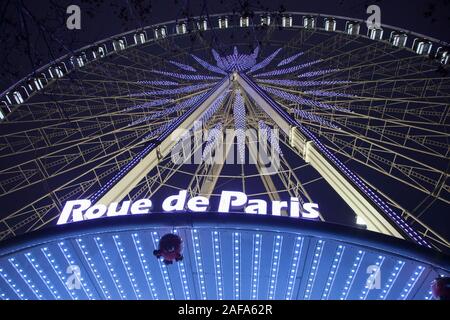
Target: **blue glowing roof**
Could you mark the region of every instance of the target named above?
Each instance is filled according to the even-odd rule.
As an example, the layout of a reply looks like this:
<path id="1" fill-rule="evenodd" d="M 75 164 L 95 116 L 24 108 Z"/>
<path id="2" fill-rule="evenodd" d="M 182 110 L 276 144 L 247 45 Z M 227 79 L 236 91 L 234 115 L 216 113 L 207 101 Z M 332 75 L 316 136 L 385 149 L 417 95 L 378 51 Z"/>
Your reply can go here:
<path id="1" fill-rule="evenodd" d="M 449 275 L 449 258 L 407 242 L 367 231 L 323 223 L 299 220 L 285 217 L 257 216 L 238 214 L 166 214 L 145 216 L 121 217 L 48 229 L 8 241 L 0 250 L 0 298 L 6 299 L 268 299 L 431 299 L 430 284 L 439 275 Z M 167 266 L 152 255 L 161 236 L 172 231 L 178 233 L 184 241 L 184 261 Z M 72 289 L 67 284 L 79 269 L 81 285 Z M 381 276 L 369 282 L 376 287 L 367 289 L 367 281 L 378 267 Z"/>

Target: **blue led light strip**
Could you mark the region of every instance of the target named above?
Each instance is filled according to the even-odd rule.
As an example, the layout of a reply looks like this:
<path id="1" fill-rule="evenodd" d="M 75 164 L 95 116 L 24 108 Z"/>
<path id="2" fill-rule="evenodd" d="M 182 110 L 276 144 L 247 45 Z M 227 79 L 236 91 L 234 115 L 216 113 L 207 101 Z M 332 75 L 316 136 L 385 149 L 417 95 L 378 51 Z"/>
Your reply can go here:
<path id="1" fill-rule="evenodd" d="M 283 48 L 279 48 L 267 57 L 257 64 L 252 67 L 248 72 L 249 73 L 265 68 L 278 54 L 282 49 Z"/>
<path id="2" fill-rule="evenodd" d="M 272 259 L 271 263 L 269 287 L 268 294 L 268 298 L 269 300 L 273 300 L 275 296 L 277 286 L 278 278 L 278 274 L 280 263 L 280 258 L 282 245 L 283 241 L 283 237 L 279 235 L 276 235 L 274 239 L 273 249 L 272 254 Z"/>
<path id="3" fill-rule="evenodd" d="M 251 280 L 252 286 L 252 299 L 256 300 L 258 297 L 259 281 L 259 277 L 261 266 L 260 266 L 262 251 L 261 252 L 262 242 L 262 235 L 260 234 L 255 234 L 253 237 L 253 246 L 252 269 L 252 276 Z"/>
<path id="4" fill-rule="evenodd" d="M 212 72 L 218 73 L 221 74 L 226 75 L 228 74 L 221 69 L 215 66 L 214 66 L 198 57 L 192 54 L 191 53 L 191 57 L 195 60 L 206 69 Z M 215 78 L 217 77 L 212 77 Z"/>
<path id="5" fill-rule="evenodd" d="M 379 299 L 381 299 L 385 300 L 389 294 L 393 286 L 405 264 L 405 262 L 399 260 L 395 266 L 393 271 L 391 272 L 389 277 L 388 280 L 379 296 Z"/>
<path id="6" fill-rule="evenodd" d="M 178 270 L 181 282 L 182 282 L 182 285 L 184 297 L 185 300 L 190 300 L 191 298 L 190 290 L 188 285 L 186 269 L 185 267 L 185 263 L 184 261 L 180 261 L 176 264 L 178 265 Z M 178 234 L 178 230 L 175 229 L 173 232 L 175 233 L 173 234 Z"/>
<path id="7" fill-rule="evenodd" d="M 223 278 L 223 271 L 221 259 L 221 254 L 220 235 L 218 231 L 213 231 L 212 234 L 212 243 L 214 259 L 214 267 L 215 275 L 216 291 L 217 299 L 222 301 L 224 293 Z"/>
<path id="8" fill-rule="evenodd" d="M 206 286 L 204 271 L 201 254 L 201 250 L 199 237 L 199 233 L 197 229 L 192 229 L 191 235 L 192 239 L 193 249 L 196 266 L 198 281 L 201 299 L 205 300 L 207 299 Z"/>
<path id="9" fill-rule="evenodd" d="M 429 290 L 426 295 L 425 294 L 424 300 L 433 300 L 433 294 L 431 290 Z"/>
<path id="10" fill-rule="evenodd" d="M 377 270 L 368 277 L 365 284 L 359 297 L 360 300 L 366 300 L 369 293 L 369 290 L 375 289 L 377 288 L 370 288 L 368 284 L 372 285 L 376 281 L 377 277 L 381 277 L 381 268 L 385 260 L 385 257 L 380 255 L 377 259 L 375 263 L 375 266 L 377 266 Z"/>
<path id="11" fill-rule="evenodd" d="M 292 262 L 291 263 L 291 268 L 289 274 L 288 281 L 287 290 L 285 298 L 287 300 L 291 300 L 293 295 L 298 270 L 300 262 L 300 259 L 302 252 L 304 240 L 302 237 L 297 236 L 294 243 L 293 254 Z"/>
<path id="12" fill-rule="evenodd" d="M 195 121 L 192 127 L 183 134 L 177 143 L 173 148 L 178 150 L 183 149 L 184 151 L 183 141 L 186 139 L 190 139 L 192 132 L 195 138 L 195 133 L 202 127 L 203 123 L 205 123 L 219 110 L 222 105 L 222 103 L 228 94 L 228 92 L 224 92 L 218 97 L 216 99 L 200 117 L 199 121 Z M 181 157 L 179 154 L 175 154 L 173 159 L 177 164 Z"/>
<path id="13" fill-rule="evenodd" d="M 169 99 L 163 98 L 165 99 L 159 99 L 150 101 L 142 104 L 129 107 L 119 112 L 125 112 L 132 111 L 138 109 L 143 109 L 155 106 L 161 106 L 161 105 L 173 103 L 174 101 L 173 99 Z"/>
<path id="14" fill-rule="evenodd" d="M 164 80 L 158 80 L 152 81 L 144 80 L 140 80 L 135 82 L 140 85 L 161 86 L 178 86 L 179 84 L 180 83 L 172 81 Z"/>
<path id="15" fill-rule="evenodd" d="M 303 64 L 290 67 L 282 69 L 277 69 L 270 71 L 253 75 L 256 77 L 260 77 L 275 76 L 287 74 L 291 73 L 296 72 L 299 70 L 306 68 L 323 61 L 324 60 L 320 59 L 319 60 L 308 62 Z"/>
<path id="16" fill-rule="evenodd" d="M 241 244 L 240 237 L 241 239 L 240 233 L 236 232 L 233 232 L 232 237 L 232 246 L 233 258 L 232 256 L 233 262 L 233 287 L 234 299 L 239 301 L 240 297 L 240 262 L 241 258 L 240 253 L 240 242 Z"/>
<path id="17" fill-rule="evenodd" d="M 239 89 L 237 90 L 235 92 L 235 98 L 233 106 L 234 123 L 236 132 L 237 142 L 237 147 L 241 163 L 244 163 L 245 157 L 245 143 L 246 133 L 245 135 L 246 127 L 246 111 L 244 101 Z"/>
<path id="18" fill-rule="evenodd" d="M 303 91 L 303 94 L 316 96 L 325 97 L 335 97 L 352 98 L 359 97 L 356 95 L 350 94 L 332 91 L 314 90 L 306 90 L 308 91 Z"/>
<path id="19" fill-rule="evenodd" d="M 272 134 L 273 133 L 272 128 L 269 127 L 263 120 L 259 120 L 258 122 L 258 126 L 259 132 L 264 140 L 269 142 L 272 148 L 272 152 L 274 151 L 278 153 L 279 155 L 283 156 L 283 153 L 280 147 L 278 137 Z"/>
<path id="20" fill-rule="evenodd" d="M 111 180 L 110 180 L 95 193 L 90 197 L 91 202 L 95 203 L 97 200 L 109 190 L 124 176 L 135 166 L 148 154 L 158 145 L 154 143 L 150 143 L 129 162 L 117 172 Z M 164 130 L 156 140 L 157 142 L 161 142 L 167 137 L 186 119 L 203 103 L 210 97 L 212 93 L 224 83 L 228 78 L 224 78 L 218 83 L 206 94 L 201 97 L 198 102 L 182 115 L 172 122 L 170 126 Z"/>
<path id="21" fill-rule="evenodd" d="M 144 274 L 149 291 L 150 294 L 153 300 L 158 300 L 158 296 L 156 290 L 150 270 L 147 258 L 146 258 L 144 250 L 142 246 L 142 243 L 137 233 L 133 233 L 132 236 L 133 242 L 139 259 L 140 265 Z"/>
<path id="22" fill-rule="evenodd" d="M 196 72 L 196 69 L 189 65 L 184 64 L 176 61 L 170 60 L 168 62 L 186 71 Z"/>
<path id="23" fill-rule="evenodd" d="M 332 264 L 322 296 L 322 300 L 326 300 L 328 299 L 333 285 L 335 280 L 338 273 L 338 271 L 345 249 L 346 248 L 342 245 L 338 245 Z"/>
<path id="24" fill-rule="evenodd" d="M 196 74 L 195 75 L 189 74 L 182 74 L 178 73 L 170 72 L 155 70 L 151 70 L 151 72 L 158 74 L 164 75 L 169 77 L 181 79 L 186 80 L 200 80 L 198 81 L 207 80 L 219 80 L 220 78 L 221 77 L 213 76 L 200 75 Z"/>
<path id="25" fill-rule="evenodd" d="M 321 69 L 323 70 L 318 70 L 305 73 L 298 75 L 298 78 L 308 78 L 323 75 L 330 73 L 337 72 L 341 70 L 339 69 Z"/>
<path id="26" fill-rule="evenodd" d="M 86 246 L 81 238 L 78 238 L 76 241 L 77 245 L 90 269 L 95 278 L 97 283 L 101 290 L 105 298 L 110 299 L 111 299 L 111 296 L 109 291 L 106 287 L 104 283 L 104 281 L 101 277 L 100 273 L 93 262 L 88 251 L 87 250 Z"/>
<path id="27" fill-rule="evenodd" d="M 202 83 L 204 84 L 200 84 L 185 86 L 177 88 L 166 89 L 160 90 L 146 91 L 138 93 L 133 93 L 128 96 L 131 97 L 151 96 L 172 95 L 178 95 L 190 93 L 211 87 L 213 85 L 210 83 Z"/>
<path id="28" fill-rule="evenodd" d="M 202 156 L 202 160 L 204 160 L 210 157 L 211 153 L 214 148 L 218 143 L 219 142 L 222 135 L 223 125 L 220 121 L 219 123 L 209 130 L 207 139 Z"/>
<path id="29" fill-rule="evenodd" d="M 260 85 L 262 89 L 276 96 L 285 100 L 297 103 L 301 105 L 305 105 L 322 109 L 333 110 L 343 112 L 353 112 L 346 108 L 343 108 L 313 100 L 305 98 L 301 96 L 290 93 L 286 91 L 263 85 Z"/>
<path id="30" fill-rule="evenodd" d="M 250 54 L 239 54 L 237 47 L 234 47 L 232 54 L 224 57 L 222 57 L 218 54 L 216 50 L 212 49 L 212 54 L 216 61 L 218 67 L 223 70 L 232 71 L 241 71 L 253 67 L 256 63 L 256 59 L 259 53 L 259 46 L 257 46 L 254 51 Z"/>
<path id="31" fill-rule="evenodd" d="M 326 120 L 319 116 L 313 113 L 306 111 L 298 109 L 292 109 L 294 114 L 295 114 L 301 117 L 301 118 L 310 120 L 310 121 L 319 123 L 321 125 L 335 129 L 340 129 L 339 127 L 331 122 Z"/>
<path id="32" fill-rule="evenodd" d="M 302 87 L 323 86 L 328 85 L 343 84 L 347 84 L 352 83 L 352 81 L 336 80 L 326 80 L 320 81 L 322 80 L 313 81 L 315 80 L 308 81 L 304 81 L 285 79 L 257 79 L 255 80 L 259 83 L 263 83 L 276 85 L 283 86 L 287 86 L 291 87 L 293 86 Z"/>
<path id="33" fill-rule="evenodd" d="M 128 126 L 133 126 L 151 120 L 158 119 L 163 117 L 180 111 L 193 105 L 198 101 L 204 96 L 206 95 L 206 92 L 204 93 L 197 94 L 179 103 L 178 103 L 173 106 L 165 108 L 159 111 L 154 112 L 147 116 L 145 116 L 131 122 Z M 175 120 L 171 120 L 167 122 L 170 123 L 174 121 Z"/>
<path id="34" fill-rule="evenodd" d="M 304 52 L 300 52 L 298 53 L 293 55 L 280 61 L 277 65 L 277 67 L 283 66 L 288 64 L 295 60 L 296 59 L 300 56 L 304 54 Z"/>
<path id="35" fill-rule="evenodd" d="M 73 254 L 69 253 L 69 250 L 66 245 L 65 242 L 59 242 L 58 247 L 63 255 L 68 265 L 76 265 L 76 263 L 74 259 L 73 258 Z M 89 299 L 94 300 L 93 293 L 94 290 L 90 288 L 87 282 L 86 283 L 82 274 L 79 279 L 81 287 L 86 295 Z M 60 280 L 69 292 L 70 295 L 76 300 L 80 299 L 79 298 L 75 291 L 76 290 L 70 290 L 65 284 L 67 280 L 68 276 L 64 277 L 60 277 L 58 276 Z M 45 247 L 41 249 L 44 255 L 47 259 L 48 262 L 49 260 L 50 256 L 46 255 L 45 251 Z M 57 273 L 55 267 L 54 269 L 55 273 Z M 48 252 L 48 247 L 47 250 Z"/>
<path id="36" fill-rule="evenodd" d="M 100 237 L 95 237 L 94 240 L 95 243 L 102 259 L 115 286 L 121 298 L 122 299 L 126 300 L 127 299 L 127 295 L 122 285 L 119 280 L 119 276 L 115 269 L 115 267 L 112 263 L 112 261 L 106 251 L 105 246 Z"/>
<path id="37" fill-rule="evenodd" d="M 10 298 L 8 297 L 6 297 L 6 295 L 3 291 L 1 287 L 0 288 L 0 299 L 3 300 L 10 300 Z"/>
<path id="38" fill-rule="evenodd" d="M 40 301 L 44 298 L 42 294 L 36 286 L 23 269 L 16 260 L 16 258 L 12 258 L 8 259 L 9 262 L 13 267 L 22 279 L 33 293 Z"/>
<path id="39" fill-rule="evenodd" d="M 163 262 L 162 260 L 158 260 L 158 263 L 163 280 L 166 290 L 167 295 L 170 300 L 175 300 L 171 282 L 169 276 L 168 272 L 167 267 Z M 153 244 L 155 248 L 159 248 L 159 243 L 160 237 L 157 232 L 152 232 L 151 235 Z"/>
<path id="40" fill-rule="evenodd" d="M 29 252 L 25 254 L 25 256 L 30 265 L 32 266 L 36 273 L 52 295 L 54 299 L 59 300 L 61 299 L 61 296 L 55 288 L 51 283 L 47 276 L 44 273 L 44 271 L 36 261 L 36 260 L 33 255 Z M 59 274 L 61 274 L 62 270 L 59 270 Z"/>
<path id="41" fill-rule="evenodd" d="M 325 241 L 321 240 L 318 240 L 315 249 L 310 271 L 306 285 L 304 296 L 304 300 L 309 300 L 311 297 L 312 290 L 314 285 L 317 274 L 318 268 L 320 263 Z"/>
<path id="42" fill-rule="evenodd" d="M 16 294 L 19 299 L 28 300 L 28 299 L 27 297 L 26 299 L 24 294 L 17 285 L 8 275 L 1 267 L 0 270 L 0 274 L 1 278 L 5 281 L 12 291 Z"/>
<path id="43" fill-rule="evenodd" d="M 355 277 L 359 270 L 363 259 L 366 253 L 361 250 L 359 250 L 357 254 L 350 270 L 350 272 L 348 276 L 344 285 L 344 287 L 341 293 L 340 300 L 344 300 L 347 298 L 355 279 Z"/>
<path id="44" fill-rule="evenodd" d="M 113 238 L 114 243 L 121 260 L 122 263 L 125 270 L 131 286 L 137 299 L 141 299 L 142 297 L 142 293 L 140 289 L 139 288 L 138 283 L 136 280 L 135 275 L 132 270 L 128 258 L 126 254 L 125 249 L 120 239 L 119 235 L 114 235 Z"/>
<path id="45" fill-rule="evenodd" d="M 409 295 L 421 276 L 425 270 L 425 266 L 420 265 L 415 268 L 415 269 L 414 273 L 410 276 L 410 278 L 403 289 L 400 295 L 400 299 L 405 300 L 406 300 Z"/>
<path id="46" fill-rule="evenodd" d="M 299 122 L 293 119 L 269 96 L 244 74 L 239 74 L 254 90 L 258 92 L 273 109 L 289 124 L 298 128 L 305 136 L 313 141 L 315 145 L 322 153 L 325 156 L 361 191 L 372 201 L 377 205 L 379 209 L 393 220 L 395 224 L 416 242 L 427 247 L 432 248 L 430 244 L 415 230 L 410 226 L 382 200 L 357 176 L 333 154 L 328 149 L 316 136 Z"/>

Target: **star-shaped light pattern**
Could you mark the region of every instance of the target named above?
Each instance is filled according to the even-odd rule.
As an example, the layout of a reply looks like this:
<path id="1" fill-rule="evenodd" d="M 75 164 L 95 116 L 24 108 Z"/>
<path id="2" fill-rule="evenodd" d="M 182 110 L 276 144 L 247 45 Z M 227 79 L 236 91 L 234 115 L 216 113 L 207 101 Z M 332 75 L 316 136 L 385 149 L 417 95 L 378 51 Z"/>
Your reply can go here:
<path id="1" fill-rule="evenodd" d="M 216 50 L 212 49 L 212 53 L 216 61 L 217 66 L 223 70 L 230 71 L 241 71 L 246 70 L 250 68 L 256 64 L 256 60 L 258 56 L 259 52 L 259 46 L 254 49 L 254 50 L 251 54 L 247 55 L 248 54 L 239 54 L 237 47 L 234 47 L 233 54 L 223 57 L 218 54 Z"/>

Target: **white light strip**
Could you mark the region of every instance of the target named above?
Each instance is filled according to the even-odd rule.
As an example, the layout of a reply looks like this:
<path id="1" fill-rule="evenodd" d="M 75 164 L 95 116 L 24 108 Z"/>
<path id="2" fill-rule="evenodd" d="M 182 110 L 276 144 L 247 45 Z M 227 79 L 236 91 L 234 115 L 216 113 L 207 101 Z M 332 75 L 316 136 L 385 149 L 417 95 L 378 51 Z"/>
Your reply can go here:
<path id="1" fill-rule="evenodd" d="M 389 277 L 388 280 L 379 296 L 379 299 L 381 299 L 385 300 L 393 286 L 405 264 L 405 262 L 403 261 L 397 261 L 397 263 L 394 268 Z"/>
<path id="2" fill-rule="evenodd" d="M 364 287 L 363 288 L 360 296 L 359 297 L 360 300 L 366 300 L 369 292 L 371 289 L 367 286 L 367 282 L 372 284 L 375 280 L 376 282 L 376 277 L 381 277 L 381 268 L 385 260 L 385 257 L 380 255 L 375 263 L 376 266 L 378 267 L 376 271 L 369 276 Z"/>
<path id="3" fill-rule="evenodd" d="M 28 300 L 28 298 L 24 298 L 24 293 L 22 293 L 18 285 L 14 283 L 12 279 L 10 279 L 5 271 L 1 268 L 0 269 L 0 275 L 5 282 L 7 283 L 11 290 L 12 290 L 15 292 L 19 299 Z"/>
<path id="4" fill-rule="evenodd" d="M 94 238 L 94 241 L 98 249 L 103 261 L 104 262 L 106 267 L 121 298 L 121 299 L 126 300 L 127 296 L 123 287 L 119 280 L 119 276 L 114 267 L 111 260 L 106 251 L 105 246 L 100 237 L 99 238 L 98 236 Z"/>
<path id="5" fill-rule="evenodd" d="M 341 294 L 340 300 L 344 300 L 347 299 L 348 295 L 353 284 L 355 279 L 355 277 L 359 270 L 363 259 L 366 253 L 361 250 L 359 250 L 354 262 L 353 263 L 352 267 L 351 267 L 349 276 L 348 276 Z"/>
<path id="6" fill-rule="evenodd" d="M 69 250 L 64 242 L 59 242 L 58 246 L 64 256 L 65 259 L 68 265 L 70 265 L 75 266 L 76 264 L 75 259 L 74 261 L 73 256 L 69 251 Z M 81 274 L 79 279 L 81 287 L 86 295 L 91 300 L 96 300 L 93 296 L 93 291 L 89 286 L 87 282 L 85 282 L 85 280 L 82 274 Z M 66 286 L 67 279 L 69 275 L 64 279 L 54 268 L 54 270 L 60 280 L 63 284 L 63 285 L 72 297 L 73 299 L 78 300 L 79 298 L 75 291 L 76 290 L 71 290 Z M 47 260 L 49 260 L 44 251 L 46 250 L 41 249 L 42 253 L 43 253 Z"/>
<path id="7" fill-rule="evenodd" d="M 178 265 L 178 270 L 179 274 L 183 289 L 184 299 L 186 300 L 190 300 L 191 298 L 189 286 L 188 287 L 187 275 L 184 261 L 180 261 L 176 264 Z M 178 231 L 176 230 L 174 230 L 174 234 L 177 234 L 178 236 Z"/>
<path id="8" fill-rule="evenodd" d="M 158 296 L 156 290 L 149 267 L 142 245 L 137 233 L 134 233 L 132 236 L 134 245 L 140 262 L 141 267 L 149 289 L 150 294 L 153 300 L 158 300 Z"/>
<path id="9" fill-rule="evenodd" d="M 197 229 L 193 229 L 191 233 L 195 260 L 196 264 L 197 273 L 199 286 L 201 297 L 201 299 L 205 300 L 207 299 L 206 288 L 203 265 L 201 255 L 200 243 L 199 238 L 199 233 Z"/>
<path id="10" fill-rule="evenodd" d="M 402 293 L 400 295 L 400 299 L 405 300 L 406 300 L 408 296 L 411 292 L 413 288 L 423 273 L 425 269 L 425 267 L 420 265 L 418 266 L 417 266 L 414 272 L 411 276 L 406 285 L 402 291 Z"/>
<path id="11" fill-rule="evenodd" d="M 272 257 L 270 275 L 270 280 L 269 284 L 268 297 L 269 300 L 273 300 L 276 292 L 276 288 L 277 284 L 279 267 L 280 263 L 280 258 L 283 239 L 283 237 L 279 235 L 276 235 L 274 239 L 274 244 L 273 246 Z"/>
<path id="12" fill-rule="evenodd" d="M 262 245 L 262 235 L 260 234 L 255 234 L 253 237 L 253 251 L 254 253 L 252 259 L 252 299 L 256 300 L 258 298 L 259 280 L 261 255 L 262 253 L 261 249 Z"/>
<path id="13" fill-rule="evenodd" d="M 240 251 L 240 233 L 236 232 L 233 232 L 232 237 L 232 246 L 233 258 L 232 256 L 233 262 L 233 287 L 234 299 L 239 300 L 240 298 L 240 256 L 241 258 Z"/>
<path id="14" fill-rule="evenodd" d="M 331 290 L 332 287 L 336 278 L 337 272 L 341 263 L 343 254 L 345 250 L 345 247 L 339 244 L 335 254 L 329 274 L 322 296 L 322 300 L 327 300 L 329 297 Z"/>
<path id="15" fill-rule="evenodd" d="M 13 266 L 16 271 L 27 285 L 29 288 L 39 300 L 43 299 L 43 296 L 36 287 L 36 286 L 31 280 L 25 272 L 20 266 L 16 259 L 17 258 L 11 258 L 7 260 L 9 261 L 9 263 Z"/>
<path id="16" fill-rule="evenodd" d="M 115 245 L 120 257 L 122 263 L 135 295 L 137 299 L 141 299 L 142 297 L 142 293 L 140 289 L 139 288 L 137 280 L 136 282 L 135 273 L 131 270 L 131 265 L 125 252 L 125 249 L 119 235 L 114 235 L 113 238 Z"/>
<path id="17" fill-rule="evenodd" d="M 172 287 L 170 279 L 168 274 L 167 267 L 162 261 L 158 259 L 158 263 L 160 268 L 160 270 L 165 286 L 168 298 L 171 300 L 174 300 L 174 296 Z M 152 232 L 151 236 L 155 248 L 159 248 L 159 238 L 160 238 L 157 232 Z"/>
<path id="18" fill-rule="evenodd" d="M 212 234 L 212 243 L 214 258 L 214 267 L 216 278 L 215 276 L 216 287 L 216 291 L 217 299 L 222 301 L 224 292 L 223 281 L 223 272 L 221 260 L 220 235 L 218 231 L 213 231 Z"/>
<path id="19" fill-rule="evenodd" d="M 293 292 L 295 287 L 295 283 L 299 265 L 300 258 L 302 253 L 304 239 L 301 237 L 297 236 L 295 240 L 293 252 L 293 256 L 291 264 L 291 269 L 289 273 L 287 291 L 285 300 L 291 300 L 293 295 Z"/>
<path id="20" fill-rule="evenodd" d="M 310 299 L 312 291 L 316 277 L 323 249 L 325 243 L 326 242 L 322 240 L 318 240 L 314 254 L 310 272 L 306 287 L 304 296 L 304 300 Z"/>
<path id="21" fill-rule="evenodd" d="M 32 256 L 33 255 L 29 252 L 25 254 L 25 256 L 27 260 L 33 268 L 41 280 L 45 285 L 50 293 L 53 295 L 54 299 L 59 300 L 61 299 L 61 296 L 55 288 L 51 283 L 47 276 L 45 275 L 44 271 L 36 261 L 36 259 Z"/>
<path id="22" fill-rule="evenodd" d="M 92 257 L 89 257 L 89 253 L 86 248 L 86 246 L 81 238 L 77 238 L 76 242 L 80 250 L 92 273 L 95 277 L 97 283 L 101 289 L 103 294 L 107 299 L 111 299 L 112 298 L 109 291 L 106 287 L 102 278 L 99 272 L 92 261 Z"/>

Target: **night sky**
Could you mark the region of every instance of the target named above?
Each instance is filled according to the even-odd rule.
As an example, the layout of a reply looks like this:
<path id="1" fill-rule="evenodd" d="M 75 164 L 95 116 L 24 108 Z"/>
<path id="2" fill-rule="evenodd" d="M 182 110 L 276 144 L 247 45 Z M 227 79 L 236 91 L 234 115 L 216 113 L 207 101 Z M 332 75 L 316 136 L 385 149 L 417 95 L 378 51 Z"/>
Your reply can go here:
<path id="1" fill-rule="evenodd" d="M 434 37 L 449 42 L 450 18 L 450 0 L 399 0 L 391 1 L 375 0 L 371 1 L 353 0 L 322 0 L 318 1 L 278 0 L 247 1 L 239 0 L 190 0 L 115 0 L 111 1 L 91 0 L 2 0 L 0 6 L 1 48 L 0 53 L 0 91 L 4 90 L 35 69 L 64 54 L 93 42 L 139 27 L 190 16 L 203 15 L 226 12 L 259 11 L 263 10 L 276 11 L 297 11 L 339 15 L 363 19 L 367 18 L 366 9 L 369 4 L 378 4 L 381 9 L 381 22 Z M 65 23 L 67 18 L 66 7 L 75 3 L 81 7 L 81 30 L 67 30 Z"/>

